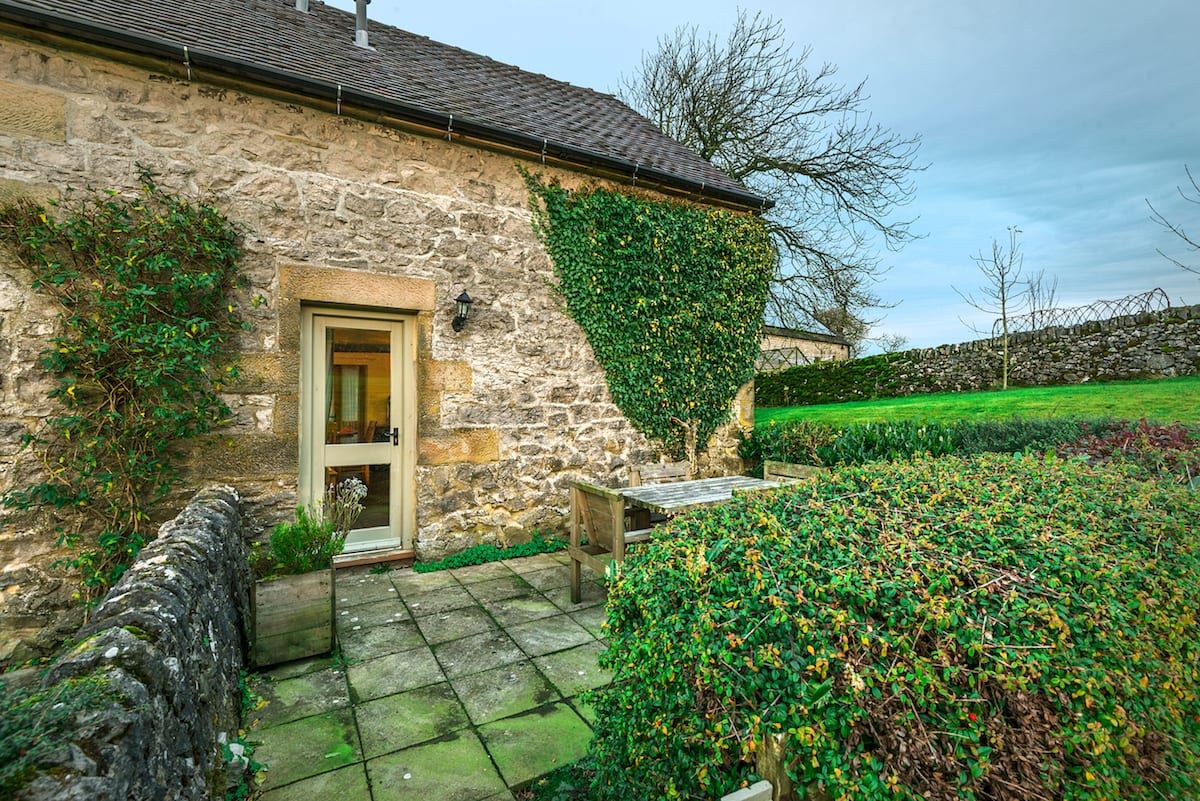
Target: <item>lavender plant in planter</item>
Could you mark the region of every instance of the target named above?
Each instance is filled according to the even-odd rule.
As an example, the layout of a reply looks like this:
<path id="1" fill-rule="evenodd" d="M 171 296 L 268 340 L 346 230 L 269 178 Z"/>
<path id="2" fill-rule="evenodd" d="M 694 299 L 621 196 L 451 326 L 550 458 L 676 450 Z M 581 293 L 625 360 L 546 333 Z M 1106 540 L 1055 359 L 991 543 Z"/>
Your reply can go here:
<path id="1" fill-rule="evenodd" d="M 311 508 L 298 507 L 296 522 L 277 524 L 266 546 L 255 553 L 254 566 L 259 578 L 253 592 L 251 662 L 261 667 L 331 652 L 334 644 L 334 608 L 335 576 L 331 559 L 342 550 L 348 534 L 363 508 L 361 502 L 368 489 L 358 478 L 350 478 L 328 488 L 323 499 Z"/>

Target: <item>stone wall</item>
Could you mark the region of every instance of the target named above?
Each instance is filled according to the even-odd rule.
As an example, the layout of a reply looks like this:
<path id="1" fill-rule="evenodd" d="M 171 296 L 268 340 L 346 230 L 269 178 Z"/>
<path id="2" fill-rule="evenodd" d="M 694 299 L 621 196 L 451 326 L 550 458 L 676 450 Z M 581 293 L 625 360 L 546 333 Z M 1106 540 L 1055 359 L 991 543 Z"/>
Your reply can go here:
<path id="1" fill-rule="evenodd" d="M 40 42 L 0 30 L 0 199 L 54 197 L 68 188 L 135 187 L 137 161 L 155 170 L 162 187 L 210 197 L 246 231 L 244 269 L 248 282 L 237 300 L 252 326 L 242 337 L 243 379 L 225 396 L 235 416 L 231 427 L 194 446 L 188 462 L 189 483 L 226 480 L 242 489 L 253 531 L 292 515 L 298 500 L 300 304 L 317 301 L 348 303 L 417 314 L 417 382 L 416 551 L 434 557 L 481 542 L 520 540 L 537 528 L 558 529 L 567 510 L 567 482 L 578 477 L 614 485 L 626 480 L 629 464 L 655 460 L 660 454 L 617 410 L 583 332 L 564 312 L 549 259 L 532 229 L 527 194 L 513 156 L 505 155 L 260 94 L 255 90 L 187 80 L 181 66 Z M 0 492 L 31 477 L 37 461 L 14 453 L 21 434 L 34 429 L 48 412 L 46 380 L 35 361 L 53 330 L 54 309 L 29 288 L 30 275 L 0 256 Z M 0 661 L 43 650 L 71 627 L 53 616 L 70 587 L 48 569 L 55 537 L 44 520 L 10 517 L 0 523 Z M 738 471 L 736 427 L 752 424 L 752 393 L 745 391 L 735 404 L 736 421 L 716 435 L 704 462 L 711 472 Z M 466 331 L 451 331 L 452 299 L 465 289 L 477 300 Z M 570 187 L 592 178 L 539 164 L 532 167 Z"/>
<path id="2" fill-rule="evenodd" d="M 117 700 L 105 710 L 81 714 L 73 742 L 17 796 L 22 801 L 170 801 L 224 797 L 226 773 L 219 742 L 236 737 L 240 713 L 239 672 L 244 665 L 251 581 L 241 529 L 240 497 L 233 488 L 217 486 L 198 493 L 176 518 L 165 524 L 93 614 L 92 620 L 79 632 L 80 643 L 52 665 L 43 684 L 92 675 L 102 676 Z"/>
<path id="3" fill-rule="evenodd" d="M 1067 327 L 1053 327 L 1014 334 L 1010 339 L 1010 386 L 1051 386 L 1151 378 L 1164 378 L 1200 374 L 1200 304 L 1120 317 Z M 759 390 L 765 405 L 824 403 L 925 393 L 985 390 L 999 387 L 1002 379 L 1002 351 L 997 340 L 983 339 L 964 343 L 871 356 L 852 361 L 799 368 L 761 377 Z"/>

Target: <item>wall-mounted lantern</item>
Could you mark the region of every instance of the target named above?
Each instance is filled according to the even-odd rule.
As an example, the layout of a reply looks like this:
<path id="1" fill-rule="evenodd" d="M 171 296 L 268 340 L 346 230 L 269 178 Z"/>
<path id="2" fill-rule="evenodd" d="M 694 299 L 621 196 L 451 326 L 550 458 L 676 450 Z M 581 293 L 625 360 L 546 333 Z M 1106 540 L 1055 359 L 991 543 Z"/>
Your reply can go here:
<path id="1" fill-rule="evenodd" d="M 456 299 L 456 313 L 452 321 L 452 327 L 455 332 L 463 330 L 468 319 L 473 301 L 465 290 Z"/>

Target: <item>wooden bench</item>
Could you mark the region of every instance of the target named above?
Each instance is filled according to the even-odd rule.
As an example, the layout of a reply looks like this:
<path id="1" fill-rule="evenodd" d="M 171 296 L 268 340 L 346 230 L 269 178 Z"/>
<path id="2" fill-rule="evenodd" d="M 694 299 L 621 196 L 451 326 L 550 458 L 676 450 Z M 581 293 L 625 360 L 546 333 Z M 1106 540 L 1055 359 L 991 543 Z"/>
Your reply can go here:
<path id="1" fill-rule="evenodd" d="M 571 559 L 571 603 L 581 603 L 581 568 L 585 565 L 601 575 L 605 575 L 610 564 L 618 564 L 623 560 L 627 545 L 649 539 L 651 528 L 626 531 L 625 499 L 613 490 L 578 481 L 572 483 L 570 489 L 570 538 L 568 552 Z M 587 545 L 581 543 L 586 535 Z"/>
<path id="2" fill-rule="evenodd" d="M 796 464 L 779 461 L 764 461 L 763 474 L 764 480 L 782 483 L 792 483 L 809 479 L 821 474 L 827 468 L 809 465 Z"/>
<path id="3" fill-rule="evenodd" d="M 653 463 L 630 466 L 630 487 L 658 485 L 691 480 L 693 476 L 691 463 L 687 461 L 666 463 Z M 655 514 L 643 509 L 633 509 L 626 512 L 628 528 L 639 529 L 646 529 L 665 520 L 665 516 Z"/>

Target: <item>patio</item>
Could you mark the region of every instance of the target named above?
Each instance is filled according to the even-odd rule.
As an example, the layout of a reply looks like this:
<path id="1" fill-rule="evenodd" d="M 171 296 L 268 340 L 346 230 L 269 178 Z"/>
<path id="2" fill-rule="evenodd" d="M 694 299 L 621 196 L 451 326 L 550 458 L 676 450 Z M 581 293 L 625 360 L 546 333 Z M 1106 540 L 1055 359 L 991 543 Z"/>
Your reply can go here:
<path id="1" fill-rule="evenodd" d="M 268 766 L 263 801 L 438 799 L 469 801 L 513 798 L 513 790 L 583 755 L 591 736 L 590 711 L 578 695 L 610 680 L 597 666 L 606 591 L 597 581 L 584 582 L 582 603 L 570 604 L 568 555 L 558 553 L 424 574 L 403 569 L 377 574 L 362 568 L 337 572 L 336 616 L 343 663 L 321 658 L 286 665 L 267 672 L 272 680 L 255 689 L 270 702 L 253 716 L 260 721 L 246 736 L 260 743 L 254 757 Z"/>

